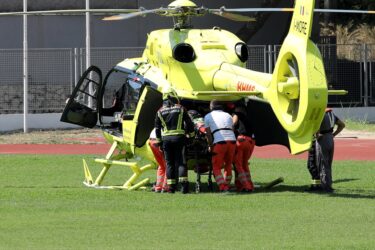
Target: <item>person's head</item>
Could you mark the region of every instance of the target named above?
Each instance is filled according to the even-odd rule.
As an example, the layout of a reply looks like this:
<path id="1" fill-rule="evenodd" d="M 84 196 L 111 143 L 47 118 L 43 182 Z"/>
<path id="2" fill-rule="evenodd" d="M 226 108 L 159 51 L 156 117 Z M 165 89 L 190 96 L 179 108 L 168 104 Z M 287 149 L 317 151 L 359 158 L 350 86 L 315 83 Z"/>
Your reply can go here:
<path id="1" fill-rule="evenodd" d="M 168 101 L 175 104 L 179 103 L 179 99 L 177 94 L 175 90 L 173 88 L 169 87 L 168 87 L 163 90 L 163 101 Z"/>
<path id="2" fill-rule="evenodd" d="M 332 108 L 327 107 L 325 110 L 325 112 L 329 112 L 332 111 Z"/>
<path id="3" fill-rule="evenodd" d="M 222 103 L 215 99 L 213 99 L 212 101 L 211 99 L 210 105 L 210 109 L 213 110 L 223 110 L 224 107 L 223 107 Z"/>

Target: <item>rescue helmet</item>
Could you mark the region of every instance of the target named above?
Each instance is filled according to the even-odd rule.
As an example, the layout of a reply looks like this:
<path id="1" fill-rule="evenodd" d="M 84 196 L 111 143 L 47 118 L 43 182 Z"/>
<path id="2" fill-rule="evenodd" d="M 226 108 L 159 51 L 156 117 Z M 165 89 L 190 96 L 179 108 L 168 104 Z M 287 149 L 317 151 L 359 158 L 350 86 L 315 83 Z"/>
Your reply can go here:
<path id="1" fill-rule="evenodd" d="M 178 102 L 179 100 L 178 96 L 176 92 L 173 88 L 168 86 L 164 89 L 163 90 L 163 100 L 172 99 L 177 99 Z"/>

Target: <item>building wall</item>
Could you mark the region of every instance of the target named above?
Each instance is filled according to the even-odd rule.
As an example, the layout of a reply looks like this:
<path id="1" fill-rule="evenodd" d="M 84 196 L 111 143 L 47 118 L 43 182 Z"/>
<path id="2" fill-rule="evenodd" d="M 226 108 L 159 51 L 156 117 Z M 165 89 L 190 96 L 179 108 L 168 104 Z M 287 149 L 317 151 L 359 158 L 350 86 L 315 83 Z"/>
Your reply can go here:
<path id="1" fill-rule="evenodd" d="M 92 16 L 91 32 L 91 47 L 141 47 L 146 43 L 147 33 L 153 30 L 173 27 L 173 22 L 171 18 L 157 16 L 150 13 L 147 17 L 141 17 L 120 21 L 102 21 L 100 16 Z M 30 16 L 28 19 L 29 40 L 28 41 L 30 48 L 66 48 L 85 47 L 85 16 Z M 280 42 L 285 34 L 285 30 L 289 26 L 288 15 L 278 13 L 272 21 L 265 23 L 252 41 L 249 41 L 250 44 L 275 44 Z M 22 48 L 23 28 L 23 18 L 19 16 L 8 17 L 0 17 L 0 33 L 4 34 L 0 40 L 0 49 L 18 48 Z M 130 1 L 116 0 L 90 0 L 90 8 L 137 8 L 141 6 L 148 9 L 157 8 L 161 6 L 166 7 L 170 2 L 159 0 L 134 0 Z M 43 0 L 28 0 L 28 10 L 70 9 L 85 8 L 85 0 L 51 0 L 47 1 Z M 196 18 L 193 21 L 194 26 L 198 28 L 210 28 L 217 26 L 235 33 L 245 24 L 229 20 L 213 15 Z M 262 0 L 243 1 L 239 0 L 218 0 L 216 1 L 195 1 L 198 6 L 203 5 L 210 8 L 219 8 L 224 5 L 228 8 L 257 7 L 261 6 Z M 3 0 L 0 4 L 0 12 L 17 11 L 22 11 L 23 7 L 23 0 Z M 290 7 L 290 0 L 279 0 L 281 7 Z"/>
<path id="2" fill-rule="evenodd" d="M 86 0 L 47 0 L 49 1 L 43 0 L 28 0 L 28 10 L 49 10 L 56 9 L 54 10 L 63 9 L 72 9 L 85 8 Z M 138 2 L 137 0 L 90 0 L 90 4 L 91 8 L 137 8 Z M 0 4 L 0 12 L 17 11 L 23 11 L 23 0 L 2 0 Z"/>

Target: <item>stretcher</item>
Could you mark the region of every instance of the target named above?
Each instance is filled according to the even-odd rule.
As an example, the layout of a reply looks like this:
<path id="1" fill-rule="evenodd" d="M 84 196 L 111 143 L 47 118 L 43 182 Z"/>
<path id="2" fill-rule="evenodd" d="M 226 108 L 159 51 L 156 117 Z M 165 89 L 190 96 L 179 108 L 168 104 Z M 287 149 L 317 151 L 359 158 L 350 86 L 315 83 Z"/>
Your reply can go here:
<path id="1" fill-rule="evenodd" d="M 212 172 L 211 155 L 208 151 L 208 145 L 205 136 L 204 132 L 197 129 L 196 134 L 194 140 L 186 146 L 186 158 L 187 166 L 189 170 L 193 170 L 196 174 L 195 191 L 197 193 L 201 192 L 202 188 L 201 176 L 206 174 L 207 178 L 207 187 L 209 191 L 213 191 Z"/>

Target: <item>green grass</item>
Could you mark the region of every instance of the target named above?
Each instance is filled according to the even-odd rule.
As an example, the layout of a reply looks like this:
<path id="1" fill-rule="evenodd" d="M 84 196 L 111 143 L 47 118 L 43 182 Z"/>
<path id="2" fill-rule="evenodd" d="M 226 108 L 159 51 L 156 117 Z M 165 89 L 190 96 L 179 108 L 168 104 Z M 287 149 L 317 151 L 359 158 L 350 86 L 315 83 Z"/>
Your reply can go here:
<path id="1" fill-rule="evenodd" d="M 346 128 L 347 129 L 355 131 L 362 131 L 371 132 L 375 132 L 375 123 L 370 123 L 366 121 L 360 121 L 348 119 L 345 120 Z"/>
<path id="2" fill-rule="evenodd" d="M 221 195 L 217 193 L 207 193 L 183 195 L 157 194 L 146 191 L 126 191 L 89 189 L 83 186 L 82 156 L 50 156 L 2 155 L 0 159 L 0 249 L 375 249 L 375 201 L 374 162 L 334 161 L 335 194 L 306 193 L 304 190 L 310 182 L 305 161 L 297 160 L 269 160 L 253 159 L 252 171 L 255 182 L 265 183 L 280 176 L 284 176 L 285 182 L 281 185 L 268 190 L 258 189 L 255 193 L 248 195 Z M 119 167 L 108 173 L 111 184 L 122 184 L 129 172 Z M 93 156 L 85 156 L 91 169 L 97 173 L 100 166 L 94 166 Z M 154 179 L 154 171 L 147 174 Z M 195 177 L 194 173 L 190 173 L 191 179 Z"/>

